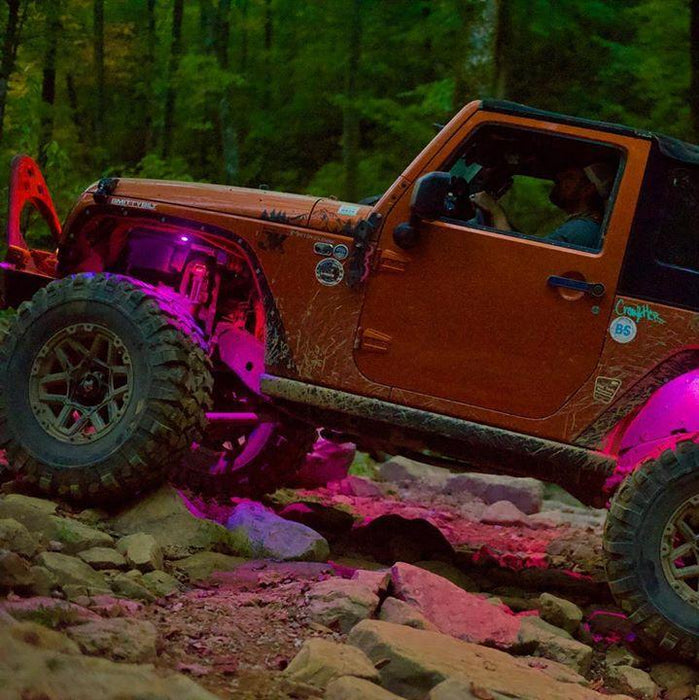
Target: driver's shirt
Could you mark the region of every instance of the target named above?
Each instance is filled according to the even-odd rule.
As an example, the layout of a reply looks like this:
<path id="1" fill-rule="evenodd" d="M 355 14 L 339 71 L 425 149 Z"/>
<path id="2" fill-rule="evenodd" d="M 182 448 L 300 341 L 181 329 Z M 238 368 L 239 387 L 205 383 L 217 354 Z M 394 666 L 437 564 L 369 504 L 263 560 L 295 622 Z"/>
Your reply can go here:
<path id="1" fill-rule="evenodd" d="M 545 238 L 549 241 L 558 241 L 564 243 L 595 250 L 599 249 L 601 225 L 593 216 L 587 215 L 579 214 L 572 216 L 547 236 Z"/>

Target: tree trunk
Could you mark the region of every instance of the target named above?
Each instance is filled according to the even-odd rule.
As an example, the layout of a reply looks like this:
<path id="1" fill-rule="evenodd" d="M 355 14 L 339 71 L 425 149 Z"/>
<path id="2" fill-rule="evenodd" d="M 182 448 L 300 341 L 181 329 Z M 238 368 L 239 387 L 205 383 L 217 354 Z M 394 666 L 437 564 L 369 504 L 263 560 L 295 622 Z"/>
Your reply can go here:
<path id="1" fill-rule="evenodd" d="M 691 77 L 689 101 L 695 142 L 699 142 L 699 0 L 691 0 L 690 7 L 690 45 Z"/>
<path id="2" fill-rule="evenodd" d="M 46 29 L 46 43 L 42 75 L 42 111 L 39 130 L 38 163 L 43 169 L 46 165 L 48 157 L 48 148 L 53 138 L 54 116 L 54 109 L 56 90 L 56 60 L 58 40 L 61 30 L 60 10 L 62 2 L 55 0 L 47 6 Z"/>
<path id="3" fill-rule="evenodd" d="M 104 0 L 94 0 L 93 11 L 93 55 L 96 85 L 96 98 L 94 120 L 94 140 L 97 154 L 101 152 L 103 144 L 104 132 L 104 121 L 106 109 L 105 102 L 104 44 Z"/>
<path id="4" fill-rule="evenodd" d="M 174 82 L 174 77 L 177 71 L 182 50 L 182 36 L 183 0 L 174 0 L 173 11 L 172 37 L 168 73 L 168 85 L 166 93 L 162 140 L 162 156 L 164 160 L 170 156 L 174 126 L 174 113 L 176 98 Z"/>
<path id="5" fill-rule="evenodd" d="M 5 34 L 2 43 L 2 56 L 0 60 L 0 142 L 2 142 L 5 110 L 6 105 L 9 81 L 14 70 L 17 47 L 19 40 L 19 33 L 20 23 L 19 18 L 20 0 L 5 0 L 8 7 L 8 14 Z"/>
<path id="6" fill-rule="evenodd" d="M 496 20 L 493 53 L 493 63 L 494 67 L 492 92 L 496 99 L 506 99 L 508 95 L 509 51 L 509 42 L 511 38 L 511 19 L 512 9 L 511 4 L 512 0 L 496 0 Z"/>
<path id="7" fill-rule="evenodd" d="M 358 173 L 360 134 L 359 114 L 357 107 L 357 77 L 361 52 L 362 10 L 362 0 L 352 0 L 351 15 L 349 19 L 348 47 L 345 81 L 345 91 L 343 113 L 343 159 L 345 186 L 344 198 L 349 201 L 356 201 L 358 193 Z"/>
<path id="8" fill-rule="evenodd" d="M 153 146 L 154 134 L 154 110 L 155 106 L 152 94 L 152 87 L 154 83 L 155 75 L 155 54 L 157 41 L 155 12 L 156 8 L 156 0 L 147 0 L 146 13 L 147 11 L 146 30 L 145 71 L 146 79 L 145 110 L 143 148 L 142 157 L 146 155 Z"/>
<path id="9" fill-rule="evenodd" d="M 226 86 L 220 101 L 219 112 L 221 135 L 221 143 L 223 159 L 224 184 L 233 184 L 237 181 L 239 167 L 238 136 L 234 120 L 233 110 L 234 90 L 233 86 Z M 217 54 L 220 67 L 225 71 L 229 71 L 229 56 L 228 45 L 230 37 L 230 20 L 231 0 L 219 0 L 218 15 Z"/>
<path id="10" fill-rule="evenodd" d="M 271 104 L 272 71 L 271 66 L 271 56 L 273 41 L 273 23 L 272 0 L 265 0 L 264 27 L 264 50 L 263 61 L 265 81 L 262 99 L 263 99 L 263 108 L 268 109 Z"/>

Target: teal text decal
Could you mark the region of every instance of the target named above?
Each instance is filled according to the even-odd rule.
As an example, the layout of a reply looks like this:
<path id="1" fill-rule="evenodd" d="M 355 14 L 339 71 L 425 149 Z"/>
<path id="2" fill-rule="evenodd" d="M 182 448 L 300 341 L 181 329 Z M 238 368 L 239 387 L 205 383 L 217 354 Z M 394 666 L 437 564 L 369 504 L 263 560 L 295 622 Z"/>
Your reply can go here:
<path id="1" fill-rule="evenodd" d="M 623 299 L 619 299 L 616 304 L 615 310 L 618 315 L 627 316 L 637 321 L 646 320 L 664 325 L 665 321 L 658 312 L 654 310 L 647 304 L 643 304 L 627 305 Z"/>

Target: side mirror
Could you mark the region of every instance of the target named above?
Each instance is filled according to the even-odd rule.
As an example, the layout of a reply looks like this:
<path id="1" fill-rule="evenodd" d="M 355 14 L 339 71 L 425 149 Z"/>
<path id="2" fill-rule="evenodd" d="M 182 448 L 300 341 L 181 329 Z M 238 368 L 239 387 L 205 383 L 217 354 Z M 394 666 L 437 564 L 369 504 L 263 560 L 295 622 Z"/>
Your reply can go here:
<path id="1" fill-rule="evenodd" d="M 413 190 L 410 206 L 412 216 L 422 219 L 430 220 L 438 218 L 445 214 L 445 204 L 452 189 L 452 177 L 450 173 L 438 171 L 425 174 L 417 180 Z"/>

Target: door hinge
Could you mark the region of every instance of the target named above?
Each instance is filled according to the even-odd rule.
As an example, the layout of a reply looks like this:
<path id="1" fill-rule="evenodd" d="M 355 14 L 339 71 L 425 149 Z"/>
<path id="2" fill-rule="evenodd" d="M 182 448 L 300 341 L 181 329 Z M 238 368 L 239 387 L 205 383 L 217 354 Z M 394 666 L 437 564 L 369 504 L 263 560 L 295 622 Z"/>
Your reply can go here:
<path id="1" fill-rule="evenodd" d="M 389 351 L 392 340 L 392 337 L 386 334 L 380 332 L 373 329 L 368 328 L 360 331 L 359 336 L 359 340 L 355 347 L 369 352 L 377 352 L 384 353 Z"/>

